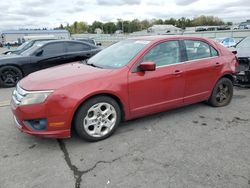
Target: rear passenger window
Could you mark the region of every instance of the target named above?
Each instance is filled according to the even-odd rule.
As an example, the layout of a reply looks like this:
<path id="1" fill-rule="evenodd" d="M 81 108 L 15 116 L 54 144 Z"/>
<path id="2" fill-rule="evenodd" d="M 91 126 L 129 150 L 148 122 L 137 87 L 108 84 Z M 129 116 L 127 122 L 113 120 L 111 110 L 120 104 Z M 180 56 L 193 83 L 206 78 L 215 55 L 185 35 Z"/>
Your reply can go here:
<path id="1" fill-rule="evenodd" d="M 47 45 L 43 47 L 43 56 L 52 55 L 64 53 L 64 43 L 62 42 L 58 43 L 60 42 L 56 43 L 52 43 L 48 44 Z"/>
<path id="2" fill-rule="evenodd" d="M 90 46 L 84 44 L 78 43 L 76 43 L 68 42 L 66 46 L 67 51 L 70 52 L 76 52 L 81 51 L 90 50 Z"/>
<path id="3" fill-rule="evenodd" d="M 188 60 L 193 60 L 206 58 L 214 56 L 218 56 L 218 52 L 212 47 L 210 46 L 206 43 L 201 41 L 189 40 L 185 40 L 184 42 L 186 47 L 187 55 Z"/>
<path id="4" fill-rule="evenodd" d="M 210 46 L 211 51 L 211 55 L 212 57 L 217 56 L 219 55 L 217 51 L 218 50 L 216 50 L 212 47 Z"/>
<path id="5" fill-rule="evenodd" d="M 159 44 L 153 48 L 143 57 L 143 61 L 150 61 L 155 62 L 157 67 L 162 66 L 178 63 L 180 62 L 180 50 L 178 41 L 167 41 L 169 42 L 164 42 Z"/>

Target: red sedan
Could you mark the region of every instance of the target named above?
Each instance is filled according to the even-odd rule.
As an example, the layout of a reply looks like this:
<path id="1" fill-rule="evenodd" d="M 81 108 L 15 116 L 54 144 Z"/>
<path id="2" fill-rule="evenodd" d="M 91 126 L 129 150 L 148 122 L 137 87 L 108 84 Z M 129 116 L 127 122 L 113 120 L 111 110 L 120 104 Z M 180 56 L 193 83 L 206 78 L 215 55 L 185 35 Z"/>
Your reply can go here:
<path id="1" fill-rule="evenodd" d="M 197 37 L 175 36 L 154 36 L 152 37 L 143 37 L 130 39 L 119 42 L 105 49 L 87 61 L 68 64 L 40 71 L 29 75 L 19 82 L 12 96 L 12 109 L 15 121 L 20 130 L 26 133 L 39 136 L 59 138 L 70 137 L 72 128 L 74 128 L 80 137 L 90 141 L 97 141 L 108 137 L 114 132 L 122 120 L 127 120 L 207 100 L 213 106 L 218 107 L 228 105 L 232 99 L 234 74 L 238 63 L 235 55 L 222 46 L 209 39 Z"/>

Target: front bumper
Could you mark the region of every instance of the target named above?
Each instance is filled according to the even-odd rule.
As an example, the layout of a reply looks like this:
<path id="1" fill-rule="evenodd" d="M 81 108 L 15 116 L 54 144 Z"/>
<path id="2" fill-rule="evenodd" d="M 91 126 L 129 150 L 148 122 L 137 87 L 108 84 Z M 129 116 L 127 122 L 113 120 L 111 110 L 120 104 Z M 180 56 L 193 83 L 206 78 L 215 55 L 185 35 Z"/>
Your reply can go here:
<path id="1" fill-rule="evenodd" d="M 70 113 L 65 113 L 65 110 L 61 109 L 61 112 L 55 108 L 59 107 L 56 105 L 51 105 L 49 108 L 47 103 L 43 103 L 34 105 L 20 106 L 16 105 L 12 100 L 11 104 L 11 108 L 14 116 L 14 121 L 17 127 L 20 131 L 28 134 L 42 137 L 53 138 L 66 138 L 70 137 L 71 133 L 71 116 L 66 115 Z M 45 129 L 43 130 L 37 130 L 28 125 L 27 122 L 29 120 L 38 119 L 40 118 L 45 118 L 49 121 L 48 122 Z"/>
<path id="2" fill-rule="evenodd" d="M 250 86 L 250 70 L 246 71 L 243 71 L 239 72 L 236 76 L 236 84 L 234 85 L 245 86 Z"/>
<path id="3" fill-rule="evenodd" d="M 239 60 L 239 71 L 236 76 L 237 80 L 236 78 L 236 84 L 234 85 L 245 86 L 250 86 L 250 58 L 246 57 L 242 57 L 238 58 Z"/>

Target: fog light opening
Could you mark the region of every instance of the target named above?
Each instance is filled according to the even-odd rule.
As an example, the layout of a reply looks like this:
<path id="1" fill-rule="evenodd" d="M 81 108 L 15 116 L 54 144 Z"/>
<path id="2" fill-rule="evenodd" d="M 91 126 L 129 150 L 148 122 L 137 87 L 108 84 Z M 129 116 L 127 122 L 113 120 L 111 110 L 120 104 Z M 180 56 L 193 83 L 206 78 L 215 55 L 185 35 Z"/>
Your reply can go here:
<path id="1" fill-rule="evenodd" d="M 47 119 L 37 119 L 33 120 L 30 120 L 24 121 L 24 124 L 30 128 L 34 130 L 39 131 L 46 130 L 48 122 Z"/>

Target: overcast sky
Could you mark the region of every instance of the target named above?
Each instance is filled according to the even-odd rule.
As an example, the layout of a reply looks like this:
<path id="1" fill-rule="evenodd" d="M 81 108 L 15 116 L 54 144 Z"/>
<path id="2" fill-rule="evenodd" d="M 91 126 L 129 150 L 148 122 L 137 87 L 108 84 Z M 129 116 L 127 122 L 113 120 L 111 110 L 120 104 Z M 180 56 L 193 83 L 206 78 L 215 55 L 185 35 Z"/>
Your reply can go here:
<path id="1" fill-rule="evenodd" d="M 219 17 L 226 21 L 240 22 L 250 18 L 250 0 L 11 0 L 7 1 L 1 1 L 0 6 L 0 30 L 24 28 L 40 28 L 44 27 L 49 28 L 57 27 L 61 24 L 66 25 L 67 23 L 71 24 L 75 21 L 84 21 L 90 24 L 95 20 L 98 20 L 103 22 L 114 21 L 118 18 L 125 20 L 132 20 L 136 18 L 142 20 L 155 18 L 168 19 L 171 17 L 177 18 L 184 17 L 193 18 L 200 15 L 210 15 Z"/>

